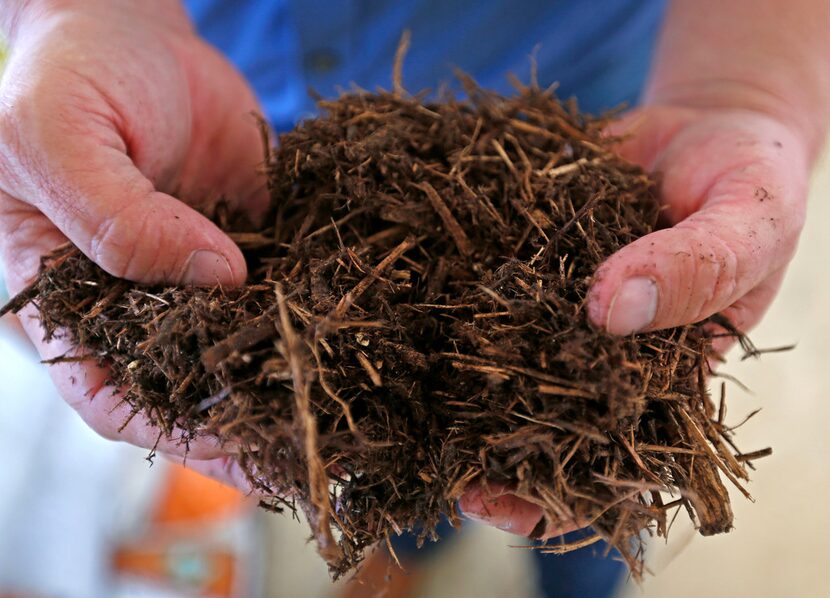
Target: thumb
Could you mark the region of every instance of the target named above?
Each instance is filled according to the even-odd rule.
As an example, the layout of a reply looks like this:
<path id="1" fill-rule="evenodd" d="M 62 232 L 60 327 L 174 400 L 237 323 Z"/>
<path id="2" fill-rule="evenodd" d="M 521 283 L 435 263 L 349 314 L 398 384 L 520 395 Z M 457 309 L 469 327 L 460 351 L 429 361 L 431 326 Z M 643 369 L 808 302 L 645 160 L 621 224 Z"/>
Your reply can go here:
<path id="1" fill-rule="evenodd" d="M 144 283 L 166 282 L 197 285 L 242 284 L 246 275 L 246 264 L 238 247 L 208 219 L 174 197 L 157 191 L 150 180 L 141 173 L 129 157 L 122 141 L 114 132 L 108 131 L 106 135 L 67 135 L 59 129 L 50 135 L 47 123 L 40 139 L 49 139 L 50 143 L 30 143 L 32 137 L 19 134 L 7 148 L 15 148 L 14 154 L 6 149 L 0 159 L 0 178 L 10 194 L 38 209 L 87 256 L 112 275 Z M 5 124 L 2 136 L 8 140 L 9 126 Z"/>
<path id="2" fill-rule="evenodd" d="M 704 111 L 655 105 L 634 113 L 608 129 L 611 136 L 625 134 L 618 148 L 625 157 L 661 174 L 660 192 L 664 219 L 675 225 L 643 237 L 618 251 L 597 270 L 587 301 L 588 315 L 594 324 L 614 334 L 626 334 L 694 323 L 731 307 L 783 269 L 794 254 L 804 217 L 808 163 L 803 144 L 786 125 L 751 111 Z M 740 306 L 762 312 L 767 291 Z M 745 322 L 756 321 L 760 313 L 743 314 Z"/>
<path id="3" fill-rule="evenodd" d="M 702 209 L 672 227 L 652 233 L 623 248 L 607 260 L 597 271 L 588 299 L 588 314 L 593 323 L 613 334 L 621 335 L 693 323 L 725 310 L 786 265 L 793 255 L 804 215 L 798 207 L 802 186 L 793 180 L 776 183 L 766 164 L 743 167 L 737 180 L 729 176 L 712 186 Z"/>

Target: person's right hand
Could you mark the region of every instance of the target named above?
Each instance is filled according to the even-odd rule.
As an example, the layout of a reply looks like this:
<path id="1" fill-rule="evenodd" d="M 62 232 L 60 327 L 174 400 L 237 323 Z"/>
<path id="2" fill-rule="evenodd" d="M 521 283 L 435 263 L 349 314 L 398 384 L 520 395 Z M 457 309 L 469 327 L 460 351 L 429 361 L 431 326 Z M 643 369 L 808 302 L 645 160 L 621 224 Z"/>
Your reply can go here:
<path id="1" fill-rule="evenodd" d="M 35 278 L 41 256 L 69 240 L 110 274 L 143 283 L 241 284 L 247 275 L 240 249 L 196 209 L 222 196 L 256 217 L 264 211 L 268 196 L 256 166 L 262 161 L 261 141 L 251 114 L 259 105 L 244 79 L 224 58 L 195 34 L 183 9 L 173 0 L 87 0 L 79 3 L 54 0 L 17 0 L 0 5 L 0 19 L 10 44 L 10 54 L 0 81 L 0 247 L 9 289 L 14 294 Z M 139 416 L 122 429 L 130 410 L 106 383 L 107 372 L 89 365 L 63 363 L 49 368 L 59 391 L 89 425 L 103 436 L 153 448 L 160 434 Z M 21 314 L 22 325 L 45 359 L 61 355 L 71 349 L 64 340 L 44 344 L 42 330 L 31 309 Z M 188 463 L 223 457 L 218 441 L 202 439 L 189 445 Z M 230 458 L 201 464 L 215 475 L 238 482 L 242 479 Z M 180 455 L 184 447 L 174 439 L 161 439 L 158 450 Z"/>

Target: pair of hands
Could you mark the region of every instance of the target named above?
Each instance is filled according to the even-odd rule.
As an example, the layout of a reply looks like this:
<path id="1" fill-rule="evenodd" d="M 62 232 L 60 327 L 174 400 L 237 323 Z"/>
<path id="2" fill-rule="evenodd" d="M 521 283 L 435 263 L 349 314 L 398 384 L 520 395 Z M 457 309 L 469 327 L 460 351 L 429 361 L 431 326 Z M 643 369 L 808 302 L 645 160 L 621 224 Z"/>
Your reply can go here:
<path id="1" fill-rule="evenodd" d="M 264 210 L 268 196 L 254 166 L 262 161 L 258 131 L 247 114 L 259 108 L 254 95 L 236 70 L 193 32 L 185 15 L 169 3 L 162 18 L 150 10 L 106 2 L 30 4 L 47 8 L 21 9 L 8 19 L 12 51 L 0 84 L 0 244 L 10 292 L 18 292 L 36 275 L 40 256 L 69 240 L 111 274 L 137 281 L 203 284 L 241 284 L 247 276 L 240 249 L 196 210 L 218 196 L 238 199 L 238 207 L 256 214 Z M 642 106 L 615 125 L 613 133 L 631 134 L 619 149 L 627 158 L 662 174 L 661 195 L 671 227 L 646 236 L 613 255 L 597 272 L 587 310 L 593 323 L 617 335 L 690 323 L 721 311 L 740 329 L 749 329 L 760 319 L 776 293 L 803 224 L 810 159 L 808 144 L 791 124 L 762 111 L 722 102 L 716 107 L 676 100 Z M 120 431 L 129 410 L 106 384 L 106 371 L 88 365 L 62 363 L 49 369 L 61 394 L 99 434 L 147 448 L 155 446 L 159 433 L 138 416 Z M 472 489 L 460 501 L 465 514 L 516 534 L 529 535 L 541 519 L 541 509 L 509 494 L 509 489 Z M 218 442 L 205 438 L 190 444 L 188 466 L 247 490 L 244 476 Z M 45 359 L 71 351 L 64 342 L 43 343 L 40 327 L 31 309 L 21 315 L 21 323 Z M 174 440 L 162 439 L 158 451 L 180 457 L 182 449 Z M 572 528 L 552 523 L 545 535 L 556 535 Z"/>

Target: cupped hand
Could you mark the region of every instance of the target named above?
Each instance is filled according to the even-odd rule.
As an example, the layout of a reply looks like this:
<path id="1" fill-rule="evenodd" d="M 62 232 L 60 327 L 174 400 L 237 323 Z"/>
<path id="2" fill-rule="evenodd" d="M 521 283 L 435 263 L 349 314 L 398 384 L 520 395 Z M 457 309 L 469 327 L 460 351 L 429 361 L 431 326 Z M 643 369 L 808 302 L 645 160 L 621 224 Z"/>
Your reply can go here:
<path id="1" fill-rule="evenodd" d="M 609 258 L 596 272 L 586 307 L 591 323 L 613 334 L 624 335 L 693 323 L 720 312 L 738 329 L 746 332 L 760 320 L 778 291 L 786 268 L 794 254 L 804 221 L 811 158 L 808 143 L 799 136 L 796 129 L 763 112 L 731 108 L 697 108 L 655 105 L 634 111 L 612 127 L 610 134 L 626 136 L 618 149 L 627 158 L 660 175 L 659 191 L 666 227 L 631 243 Z M 520 535 L 547 538 L 573 530 L 576 522 L 543 521 L 542 507 L 518 499 L 503 488 L 476 487 L 460 500 L 461 510 L 474 518 Z M 723 351 L 731 342 L 729 338 L 716 339 L 716 348 Z"/>
<path id="2" fill-rule="evenodd" d="M 256 217 L 264 211 L 268 197 L 256 166 L 262 161 L 261 145 L 251 112 L 259 108 L 251 89 L 228 62 L 196 36 L 178 3 L 95 0 L 79 3 L 32 1 L 15 16 L 11 52 L 0 82 L 0 242 L 8 286 L 14 294 L 35 277 L 41 256 L 69 240 L 112 275 L 146 283 L 241 284 L 247 275 L 243 256 L 233 242 L 197 210 L 208 209 L 221 195 Z M 130 410 L 108 384 L 106 371 L 87 365 L 66 363 L 49 367 L 60 393 L 97 432 L 144 447 L 155 447 L 160 433 L 138 416 L 122 429 Z M 21 322 L 45 359 L 73 351 L 65 339 L 46 344 L 32 308 L 21 314 Z M 222 456 L 219 443 L 205 438 L 189 444 L 189 459 L 206 459 Z M 185 448 L 175 439 L 161 439 L 158 450 L 180 454 Z M 228 471 L 224 464 L 202 466 L 211 471 Z"/>
<path id="3" fill-rule="evenodd" d="M 689 324 L 720 313 L 742 332 L 751 329 L 761 318 L 777 292 L 787 266 L 794 254 L 805 217 L 810 165 L 809 147 L 793 128 L 766 114 L 742 109 L 710 109 L 656 106 L 638 110 L 616 125 L 615 131 L 631 135 L 619 148 L 624 156 L 660 176 L 660 195 L 667 227 L 641 238 L 618 252 L 598 268 L 587 305 L 592 323 L 617 335 Z"/>

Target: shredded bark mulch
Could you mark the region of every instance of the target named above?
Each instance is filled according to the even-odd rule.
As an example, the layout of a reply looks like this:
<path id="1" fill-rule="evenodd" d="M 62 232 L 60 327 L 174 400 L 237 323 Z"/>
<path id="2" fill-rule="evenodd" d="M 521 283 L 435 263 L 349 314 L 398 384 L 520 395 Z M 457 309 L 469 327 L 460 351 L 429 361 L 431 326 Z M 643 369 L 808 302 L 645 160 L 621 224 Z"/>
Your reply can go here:
<path id="1" fill-rule="evenodd" d="M 653 179 L 615 154 L 602 131 L 608 120 L 588 117 L 536 85 L 520 85 L 512 98 L 484 91 L 462 74 L 467 99 L 427 103 L 404 92 L 398 71 L 393 92 L 353 92 L 320 104 L 322 115 L 281 136 L 264 161 L 273 205 L 264 224 L 253 226 L 219 208 L 213 216 L 245 252 L 251 276 L 243 288 L 145 287 L 110 276 L 72 247 L 64 247 L 44 259 L 39 279 L 4 309 L 35 303 L 49 337 L 68 333 L 93 361 L 106 365 L 134 412 L 144 414 L 167 435 L 180 426 L 187 440 L 202 434 L 215 434 L 232 449 L 266 506 L 303 509 L 321 553 L 336 576 L 358 565 L 366 548 L 412 528 L 428 539 L 442 516 L 458 523 L 457 500 L 472 483 L 509 484 L 518 496 L 542 506 L 549 522 L 589 522 L 598 539 L 618 548 L 636 575 L 642 573 L 642 530 L 665 535 L 672 508 L 685 508 L 705 536 L 730 530 L 733 517 L 721 474 L 743 491 L 749 461 L 768 452 L 741 455 L 706 389 L 712 334 L 703 324 L 619 338 L 596 329 L 586 320 L 585 295 L 597 266 L 615 251 L 655 229 L 660 208 Z M 550 544 L 540 549 L 558 552 L 572 547 Z M 722 317 L 714 320 L 743 341 Z"/>

